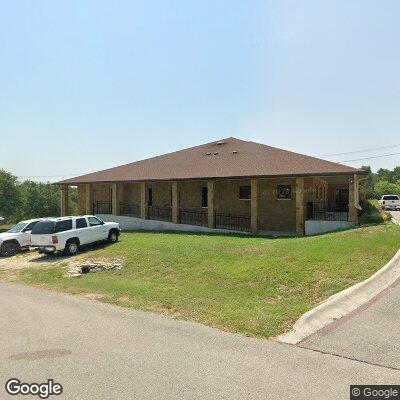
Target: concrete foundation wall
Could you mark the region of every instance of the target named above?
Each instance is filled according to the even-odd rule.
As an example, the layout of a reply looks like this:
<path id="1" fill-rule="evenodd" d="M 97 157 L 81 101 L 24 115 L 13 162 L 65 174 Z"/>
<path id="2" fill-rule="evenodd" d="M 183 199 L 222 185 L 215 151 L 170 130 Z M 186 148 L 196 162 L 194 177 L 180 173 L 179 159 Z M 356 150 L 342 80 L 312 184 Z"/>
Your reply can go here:
<path id="1" fill-rule="evenodd" d="M 305 222 L 305 235 L 315 235 L 330 232 L 346 229 L 350 228 L 353 224 L 347 221 L 321 221 L 309 220 Z"/>
<path id="2" fill-rule="evenodd" d="M 230 230 L 216 229 L 211 229 L 206 227 L 182 224 L 176 224 L 168 222 L 151 220 L 145 220 L 138 218 L 124 216 L 106 215 L 100 214 L 96 216 L 106 222 L 117 222 L 123 230 L 127 230 L 164 231 L 173 231 L 192 232 L 215 233 L 221 232 L 227 234 L 231 233 L 235 233 L 246 234 L 246 232 L 238 232 Z"/>

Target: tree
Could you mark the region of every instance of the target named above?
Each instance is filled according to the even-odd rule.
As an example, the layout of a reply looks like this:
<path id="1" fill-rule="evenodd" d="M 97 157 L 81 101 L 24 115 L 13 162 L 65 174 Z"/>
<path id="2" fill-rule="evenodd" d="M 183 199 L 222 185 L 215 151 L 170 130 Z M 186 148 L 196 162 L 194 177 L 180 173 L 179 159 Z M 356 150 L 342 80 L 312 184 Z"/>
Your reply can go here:
<path id="1" fill-rule="evenodd" d="M 16 177 L 2 169 L 0 169 L 0 215 L 4 217 L 8 220 L 12 219 L 13 215 L 19 210 L 21 200 L 18 186 L 17 177 Z"/>
<path id="2" fill-rule="evenodd" d="M 400 195 L 400 181 L 396 183 L 394 183 L 384 180 L 380 180 L 375 184 L 374 191 L 376 196 L 379 197 L 386 194 L 395 194 Z"/>

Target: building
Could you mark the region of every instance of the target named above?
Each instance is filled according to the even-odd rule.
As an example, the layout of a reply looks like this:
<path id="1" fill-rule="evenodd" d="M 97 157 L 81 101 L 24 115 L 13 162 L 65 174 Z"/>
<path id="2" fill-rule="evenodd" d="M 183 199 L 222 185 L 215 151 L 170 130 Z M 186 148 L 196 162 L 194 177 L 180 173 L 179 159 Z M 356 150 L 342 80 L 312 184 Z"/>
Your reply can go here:
<path id="1" fill-rule="evenodd" d="M 62 191 L 62 215 L 68 214 L 68 186 L 78 186 L 78 209 L 81 214 L 98 214 L 105 218 L 117 220 L 127 227 L 139 226 L 144 229 L 180 229 L 193 230 L 222 229 L 263 234 L 311 234 L 340 229 L 356 224 L 360 182 L 365 172 L 358 169 L 248 141 L 229 138 L 206 144 L 58 182 Z M 164 221 L 156 226 L 150 221 Z"/>

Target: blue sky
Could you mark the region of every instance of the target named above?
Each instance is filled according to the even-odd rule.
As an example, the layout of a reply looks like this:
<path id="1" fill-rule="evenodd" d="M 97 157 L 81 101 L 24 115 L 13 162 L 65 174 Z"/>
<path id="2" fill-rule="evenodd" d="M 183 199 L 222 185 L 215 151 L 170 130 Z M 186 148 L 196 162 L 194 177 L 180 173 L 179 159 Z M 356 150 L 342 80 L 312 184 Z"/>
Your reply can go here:
<path id="1" fill-rule="evenodd" d="M 69 175 L 89 172 L 230 136 L 256 141 L 310 155 L 322 155 L 394 145 L 399 147 L 329 158 L 336 161 L 400 152 L 400 55 L 398 46 L 400 39 L 400 2 L 387 0 L 381 2 L 364 0 L 310 1 L 160 1 L 19 1 L 3 2 L 0 18 L 0 167 L 23 177 L 40 176 L 39 180 L 57 180 Z M 368 164 L 375 168 L 400 166 L 400 155 L 348 163 L 357 166 Z"/>

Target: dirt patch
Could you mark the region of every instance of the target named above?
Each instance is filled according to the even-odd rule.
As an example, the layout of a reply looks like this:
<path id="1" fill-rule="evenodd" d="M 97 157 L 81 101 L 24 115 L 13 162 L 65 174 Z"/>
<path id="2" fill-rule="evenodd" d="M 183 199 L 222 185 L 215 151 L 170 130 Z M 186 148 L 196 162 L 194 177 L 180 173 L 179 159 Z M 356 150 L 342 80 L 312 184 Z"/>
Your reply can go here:
<path id="1" fill-rule="evenodd" d="M 112 270 L 119 270 L 124 266 L 120 260 L 94 260 L 76 261 L 70 262 L 66 268 L 64 275 L 64 277 L 71 278 L 75 278 L 79 277 L 83 274 Z"/>
<path id="2" fill-rule="evenodd" d="M 66 256 L 60 252 L 53 255 L 44 255 L 34 251 L 28 251 L 9 258 L 0 258 L 0 272 L 3 280 L 11 280 L 17 276 L 19 271 L 28 268 L 39 268 L 55 266 L 61 266 L 64 270 L 64 277 L 77 277 L 90 272 L 99 272 L 114 269 L 118 270 L 122 268 L 123 264 L 121 260 L 112 260 L 105 258 L 97 258 L 89 260 L 88 261 L 84 254 L 80 254 L 73 257 Z"/>
<path id="3" fill-rule="evenodd" d="M 44 359 L 53 359 L 67 356 L 72 354 L 72 351 L 64 349 L 47 349 L 49 350 L 44 350 L 28 352 L 20 353 L 10 356 L 9 358 L 14 360 L 31 361 L 39 360 Z"/>

